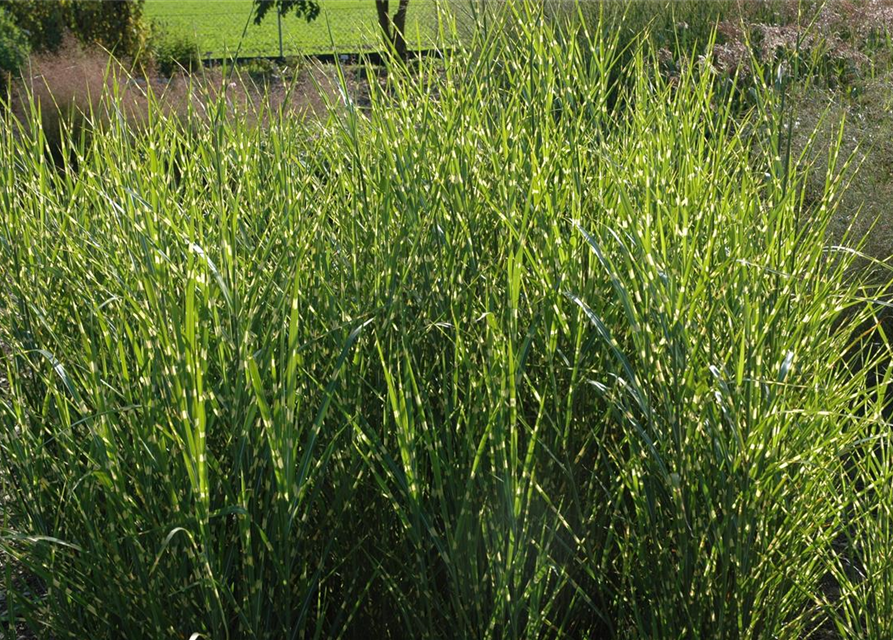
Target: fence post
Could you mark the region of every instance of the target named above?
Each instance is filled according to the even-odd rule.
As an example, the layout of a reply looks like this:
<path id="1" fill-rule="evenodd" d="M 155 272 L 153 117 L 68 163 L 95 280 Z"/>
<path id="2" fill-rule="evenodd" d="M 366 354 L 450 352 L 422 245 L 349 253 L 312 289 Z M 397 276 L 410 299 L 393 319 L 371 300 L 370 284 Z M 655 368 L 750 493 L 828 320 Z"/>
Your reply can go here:
<path id="1" fill-rule="evenodd" d="M 280 60 L 284 59 L 283 39 L 282 26 L 282 14 L 281 5 L 277 5 L 278 34 L 279 40 L 279 56 Z"/>

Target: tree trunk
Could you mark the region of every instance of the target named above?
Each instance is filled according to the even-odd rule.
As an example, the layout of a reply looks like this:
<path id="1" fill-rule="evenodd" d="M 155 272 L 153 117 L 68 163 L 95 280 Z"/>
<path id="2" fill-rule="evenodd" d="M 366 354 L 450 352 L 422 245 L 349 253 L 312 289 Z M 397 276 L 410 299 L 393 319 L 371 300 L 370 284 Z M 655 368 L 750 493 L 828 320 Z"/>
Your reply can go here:
<path id="1" fill-rule="evenodd" d="M 407 59 L 407 47 L 405 31 L 405 27 L 409 0 L 399 0 L 398 8 L 394 16 L 393 23 L 393 42 L 396 53 L 401 60 Z"/>
<path id="2" fill-rule="evenodd" d="M 379 25 L 382 33 L 385 39 L 385 42 L 389 44 L 393 42 L 391 31 L 391 24 L 389 12 L 389 0 L 375 0 L 376 7 Z"/>

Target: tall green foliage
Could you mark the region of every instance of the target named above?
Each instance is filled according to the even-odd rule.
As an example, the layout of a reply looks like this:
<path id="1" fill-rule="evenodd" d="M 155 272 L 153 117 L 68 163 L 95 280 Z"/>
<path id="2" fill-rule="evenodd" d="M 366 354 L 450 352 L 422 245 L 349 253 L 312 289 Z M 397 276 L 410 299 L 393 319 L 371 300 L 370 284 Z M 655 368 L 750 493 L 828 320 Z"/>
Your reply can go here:
<path id="1" fill-rule="evenodd" d="M 651 70 L 649 50 L 637 49 L 627 70 L 613 68 L 621 53 L 616 31 L 555 26 L 529 5 L 509 5 L 500 26 L 465 52 L 414 70 L 396 66 L 363 112 L 347 96 L 321 121 L 301 121 L 280 112 L 263 112 L 250 124 L 219 94 L 179 120 L 155 104 L 138 134 L 118 116 L 91 138 L 69 142 L 77 166 L 49 167 L 38 124 L 15 136 L 11 121 L 0 133 L 0 326 L 5 384 L 0 394 L 0 464 L 6 497 L 1 548 L 41 581 L 43 597 L 11 589 L 8 598 L 32 628 L 45 637 L 382 638 L 801 638 L 823 617 L 857 630 L 869 614 L 886 630 L 890 611 L 887 583 L 858 583 L 844 613 L 825 606 L 821 579 L 839 565 L 835 542 L 846 533 L 863 541 L 883 514 L 866 486 L 887 492 L 888 465 L 863 463 L 866 442 L 884 438 L 881 391 L 849 357 L 853 329 L 872 313 L 848 268 L 854 255 L 829 247 L 824 234 L 841 189 L 833 147 L 822 194 L 806 202 L 802 186 L 808 170 L 789 155 L 776 86 L 756 79 L 753 111 L 738 121 L 712 75 L 691 67 L 670 83 Z M 889 578 L 889 563 L 877 552 L 872 567 Z M 111 94 L 103 106 L 114 117 L 124 112 Z"/>

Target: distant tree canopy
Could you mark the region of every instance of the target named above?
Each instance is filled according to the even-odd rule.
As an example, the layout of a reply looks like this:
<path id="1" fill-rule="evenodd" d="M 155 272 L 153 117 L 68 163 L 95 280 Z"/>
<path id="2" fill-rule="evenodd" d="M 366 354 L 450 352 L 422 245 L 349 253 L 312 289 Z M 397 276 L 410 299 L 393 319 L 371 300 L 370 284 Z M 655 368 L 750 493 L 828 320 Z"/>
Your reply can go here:
<path id="1" fill-rule="evenodd" d="M 320 11 L 319 3 L 315 0 L 255 0 L 255 15 L 254 20 L 255 24 L 259 25 L 271 10 L 278 8 L 278 10 L 283 16 L 293 11 L 297 17 L 305 17 L 308 22 L 317 18 Z"/>
<path id="2" fill-rule="evenodd" d="M 407 50 L 405 35 L 406 18 L 409 0 L 398 0 L 398 5 L 393 17 L 390 13 L 389 0 L 374 0 L 376 7 L 379 25 L 386 39 L 394 48 L 399 57 L 405 57 Z M 318 0 L 254 0 L 255 8 L 255 23 L 260 24 L 272 9 L 283 15 L 293 12 L 297 17 L 303 17 L 309 22 L 317 18 L 320 12 L 320 6 Z"/>

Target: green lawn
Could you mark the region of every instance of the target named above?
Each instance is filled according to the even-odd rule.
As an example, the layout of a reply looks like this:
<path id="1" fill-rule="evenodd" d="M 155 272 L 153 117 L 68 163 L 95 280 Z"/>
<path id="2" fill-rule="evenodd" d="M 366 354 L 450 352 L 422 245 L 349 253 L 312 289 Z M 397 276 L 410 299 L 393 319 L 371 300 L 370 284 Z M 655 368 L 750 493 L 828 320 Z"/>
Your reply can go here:
<path id="1" fill-rule="evenodd" d="M 277 19 L 271 13 L 262 25 L 256 26 L 249 19 L 252 8 L 252 0 L 147 0 L 145 7 L 146 14 L 154 23 L 164 25 L 171 32 L 195 35 L 199 41 L 202 53 L 209 57 L 219 56 L 238 51 L 241 56 L 274 56 L 279 54 Z M 291 14 L 283 19 L 283 47 L 286 55 L 329 52 L 334 50 L 347 52 L 380 47 L 374 0 L 324 0 L 319 18 L 310 23 Z M 411 0 L 409 7 L 407 29 L 410 42 L 420 42 L 422 46 L 432 46 L 437 33 L 437 18 L 434 0 Z"/>

